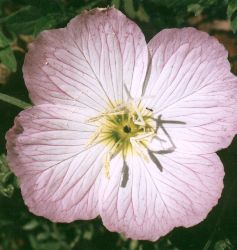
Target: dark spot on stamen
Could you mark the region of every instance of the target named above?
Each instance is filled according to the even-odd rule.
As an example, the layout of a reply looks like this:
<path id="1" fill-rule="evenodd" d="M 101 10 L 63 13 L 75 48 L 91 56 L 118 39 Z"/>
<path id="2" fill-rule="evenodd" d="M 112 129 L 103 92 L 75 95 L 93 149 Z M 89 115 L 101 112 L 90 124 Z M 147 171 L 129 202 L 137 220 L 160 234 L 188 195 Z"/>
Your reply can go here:
<path id="1" fill-rule="evenodd" d="M 123 131 L 126 133 L 130 133 L 131 132 L 131 128 L 130 127 L 126 125 L 126 126 L 123 127 Z"/>

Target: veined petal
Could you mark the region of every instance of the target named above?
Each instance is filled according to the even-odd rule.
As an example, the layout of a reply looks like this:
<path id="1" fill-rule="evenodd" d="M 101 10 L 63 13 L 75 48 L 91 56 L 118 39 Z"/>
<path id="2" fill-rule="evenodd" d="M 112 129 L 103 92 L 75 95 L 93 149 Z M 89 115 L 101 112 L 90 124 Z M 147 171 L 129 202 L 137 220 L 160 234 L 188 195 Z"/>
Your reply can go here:
<path id="1" fill-rule="evenodd" d="M 8 131 L 6 137 L 7 141 L 8 161 L 11 169 L 19 178 L 23 197 L 25 202 L 33 213 L 48 218 L 53 221 L 68 222 L 78 219 L 90 219 L 96 217 L 98 213 L 97 205 L 98 201 L 98 197 L 97 193 L 100 180 L 100 174 L 102 167 L 103 145 L 97 145 L 90 148 L 86 148 L 86 142 L 95 128 L 91 125 L 85 123 L 87 115 L 77 107 L 43 104 L 24 111 L 16 118 L 14 127 Z"/>
<path id="2" fill-rule="evenodd" d="M 216 154 L 194 155 L 176 153 L 159 155 L 158 159 L 163 167 L 161 172 L 152 161 L 146 162 L 141 158 L 136 156 L 130 157 L 127 161 L 129 172 L 129 176 L 127 184 L 125 188 L 121 186 L 123 161 L 116 156 L 111 163 L 111 179 L 102 181 L 103 185 L 100 191 L 100 213 L 104 224 L 110 231 L 117 231 L 132 239 L 146 240 L 150 240 L 154 241 L 166 234 L 174 228 L 179 226 L 190 227 L 202 221 L 216 204 L 221 194 L 223 187 L 223 178 L 224 174 L 223 167 L 221 162 Z"/>
<path id="3" fill-rule="evenodd" d="M 139 27 L 119 11 L 113 8 L 95 9 L 91 11 L 87 11 L 71 20 L 66 28 L 41 32 L 39 36 L 29 47 L 29 51 L 26 57 L 23 69 L 25 81 L 31 97 L 35 104 L 52 103 L 71 105 L 89 108 L 97 112 L 101 112 L 110 104 L 114 105 L 115 102 L 123 100 L 125 94 L 124 85 L 126 85 L 132 96 L 140 96 L 142 91 L 142 87 L 147 68 L 148 60 L 148 51 L 144 36 Z"/>
<path id="4" fill-rule="evenodd" d="M 178 150 L 183 152 L 200 153 L 205 153 L 214 152 L 228 146 L 233 138 L 237 131 L 237 114 L 235 111 L 237 104 L 237 80 L 230 72 L 230 67 L 227 57 L 227 52 L 221 44 L 214 38 L 203 32 L 198 31 L 193 28 L 186 28 L 182 29 L 173 29 L 163 30 L 152 39 L 148 45 L 152 57 L 151 70 L 151 74 L 146 86 L 145 95 L 149 96 L 153 94 L 154 98 L 144 100 L 147 107 L 152 108 L 157 116 L 161 116 L 163 120 L 174 121 L 163 124 Z"/>

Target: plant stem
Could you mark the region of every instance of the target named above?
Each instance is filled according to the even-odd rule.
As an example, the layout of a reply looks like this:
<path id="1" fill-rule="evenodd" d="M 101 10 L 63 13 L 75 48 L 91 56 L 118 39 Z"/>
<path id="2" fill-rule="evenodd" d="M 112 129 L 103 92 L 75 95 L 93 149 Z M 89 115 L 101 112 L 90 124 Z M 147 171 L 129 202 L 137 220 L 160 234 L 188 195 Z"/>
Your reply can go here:
<path id="1" fill-rule="evenodd" d="M 20 100 L 14 97 L 6 95 L 7 94 L 0 93 L 0 101 L 6 102 L 13 105 L 18 107 L 22 109 L 25 109 L 31 107 L 32 105 L 23 101 Z"/>

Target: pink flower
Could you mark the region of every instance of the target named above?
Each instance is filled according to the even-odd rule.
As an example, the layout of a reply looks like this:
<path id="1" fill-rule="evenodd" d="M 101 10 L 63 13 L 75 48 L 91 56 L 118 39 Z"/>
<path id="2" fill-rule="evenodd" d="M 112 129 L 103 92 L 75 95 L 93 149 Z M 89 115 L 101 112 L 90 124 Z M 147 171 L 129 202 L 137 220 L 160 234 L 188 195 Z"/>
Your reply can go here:
<path id="1" fill-rule="evenodd" d="M 231 74 L 226 51 L 214 38 L 193 28 L 173 29 L 165 29 L 158 34 L 147 44 L 139 27 L 114 8 L 94 9 L 74 18 L 66 28 L 42 32 L 40 36 L 30 45 L 23 69 L 26 85 L 35 106 L 20 113 L 15 120 L 15 126 L 6 134 L 9 166 L 19 178 L 23 197 L 31 212 L 57 222 L 69 222 L 80 219 L 86 220 L 101 216 L 104 225 L 111 231 L 116 231 L 134 239 L 156 240 L 178 226 L 190 227 L 203 220 L 221 196 L 224 172 L 222 163 L 215 152 L 229 145 L 237 129 L 237 116 L 235 111 L 237 103 L 237 79 Z"/>

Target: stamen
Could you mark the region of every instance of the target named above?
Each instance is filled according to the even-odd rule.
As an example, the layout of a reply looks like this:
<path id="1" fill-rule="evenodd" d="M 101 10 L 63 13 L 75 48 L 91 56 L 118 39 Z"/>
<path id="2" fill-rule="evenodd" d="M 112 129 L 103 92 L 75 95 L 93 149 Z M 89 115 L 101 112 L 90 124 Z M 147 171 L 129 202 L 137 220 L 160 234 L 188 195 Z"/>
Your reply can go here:
<path id="1" fill-rule="evenodd" d="M 110 163 L 111 159 L 117 152 L 118 147 L 120 143 L 120 139 L 118 142 L 114 144 L 110 150 L 106 153 L 105 158 L 104 167 L 105 165 L 105 175 L 109 180 L 110 176 Z"/>
<path id="2" fill-rule="evenodd" d="M 145 123 L 140 111 L 138 110 L 136 106 L 134 106 L 134 109 L 138 117 L 137 119 L 134 119 L 134 115 L 133 118 L 133 122 L 137 125 L 139 125 L 144 126 L 145 124 Z"/>
<path id="3" fill-rule="evenodd" d="M 111 152 L 108 152 L 107 154 L 106 152 L 104 165 L 105 167 L 105 175 L 109 180 L 110 176 L 110 164 L 111 156 Z"/>
<path id="4" fill-rule="evenodd" d="M 149 161 L 147 155 L 145 153 L 144 148 L 139 145 L 135 137 L 131 137 L 130 140 L 131 143 L 134 149 L 136 149 L 139 154 L 148 162 Z"/>
<path id="5" fill-rule="evenodd" d="M 99 136 L 102 130 L 101 126 L 100 129 L 99 127 L 88 141 L 85 146 L 87 147 L 85 148 L 87 148 L 93 144 Z"/>

